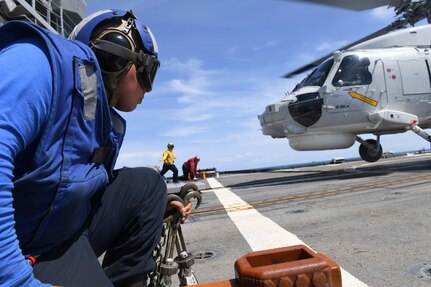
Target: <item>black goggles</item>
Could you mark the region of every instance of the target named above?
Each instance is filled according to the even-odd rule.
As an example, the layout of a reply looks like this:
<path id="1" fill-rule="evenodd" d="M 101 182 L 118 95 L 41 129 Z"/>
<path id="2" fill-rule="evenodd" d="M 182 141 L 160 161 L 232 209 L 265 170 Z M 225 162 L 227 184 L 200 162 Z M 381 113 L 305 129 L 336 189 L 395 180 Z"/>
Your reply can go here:
<path id="1" fill-rule="evenodd" d="M 154 56 L 143 52 L 142 50 L 137 53 L 129 49 L 115 43 L 109 41 L 103 40 L 96 40 L 92 45 L 97 49 L 101 50 L 122 58 L 135 64 L 137 72 L 137 79 L 140 84 L 144 90 L 148 92 L 152 90 L 152 85 L 157 72 L 160 65 L 160 61 Z"/>

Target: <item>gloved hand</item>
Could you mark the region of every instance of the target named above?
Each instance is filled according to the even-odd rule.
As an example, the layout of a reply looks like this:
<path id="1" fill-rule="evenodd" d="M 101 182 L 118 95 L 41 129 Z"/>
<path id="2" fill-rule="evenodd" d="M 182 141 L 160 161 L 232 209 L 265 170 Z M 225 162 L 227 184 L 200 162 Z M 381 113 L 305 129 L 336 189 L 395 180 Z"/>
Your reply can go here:
<path id="1" fill-rule="evenodd" d="M 168 206 L 168 210 L 176 209 L 181 213 L 182 217 L 181 223 L 184 223 L 190 214 L 192 210 L 192 204 L 190 201 L 185 207 L 181 202 L 177 201 L 171 201 Z"/>

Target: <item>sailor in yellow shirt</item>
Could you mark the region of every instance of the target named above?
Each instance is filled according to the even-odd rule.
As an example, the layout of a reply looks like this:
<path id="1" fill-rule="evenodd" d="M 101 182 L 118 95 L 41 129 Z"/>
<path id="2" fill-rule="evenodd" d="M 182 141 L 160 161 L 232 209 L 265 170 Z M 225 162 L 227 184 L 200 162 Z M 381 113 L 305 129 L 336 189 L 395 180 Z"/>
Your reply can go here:
<path id="1" fill-rule="evenodd" d="M 163 154 L 163 165 L 162 169 L 160 173 L 163 177 L 168 170 L 171 170 L 173 173 L 173 181 L 174 183 L 178 182 L 178 170 L 175 165 L 174 162 L 176 158 L 173 152 L 174 147 L 174 143 L 168 143 L 167 148 L 168 148 Z"/>

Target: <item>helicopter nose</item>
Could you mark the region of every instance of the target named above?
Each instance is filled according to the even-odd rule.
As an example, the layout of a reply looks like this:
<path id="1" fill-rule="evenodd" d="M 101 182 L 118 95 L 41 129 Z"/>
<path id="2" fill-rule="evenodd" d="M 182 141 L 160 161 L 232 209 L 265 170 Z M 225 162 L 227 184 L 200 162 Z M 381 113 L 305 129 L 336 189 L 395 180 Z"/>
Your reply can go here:
<path id="1" fill-rule="evenodd" d="M 287 108 L 285 104 L 275 103 L 277 104 L 272 104 L 267 106 L 262 114 L 258 116 L 262 130 L 263 135 L 269 135 L 275 138 L 281 138 L 286 137 L 283 125 L 283 123 L 289 115 L 287 112 Z"/>
<path id="2" fill-rule="evenodd" d="M 289 137 L 289 135 L 304 133 L 307 128 L 317 123 L 322 116 L 323 100 L 316 91 L 311 93 L 307 93 L 296 95 L 296 97 L 289 99 L 289 101 L 280 102 L 275 104 L 268 105 L 263 113 L 258 117 L 261 125 L 263 134 L 272 136 L 274 138 Z"/>

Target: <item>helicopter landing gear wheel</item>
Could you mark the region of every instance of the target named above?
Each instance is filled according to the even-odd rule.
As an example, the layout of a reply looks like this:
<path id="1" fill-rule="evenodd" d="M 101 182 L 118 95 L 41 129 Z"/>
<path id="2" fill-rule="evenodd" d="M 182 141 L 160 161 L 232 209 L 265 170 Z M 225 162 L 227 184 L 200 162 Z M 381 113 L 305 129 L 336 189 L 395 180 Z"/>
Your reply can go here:
<path id="1" fill-rule="evenodd" d="M 365 161 L 370 162 L 374 162 L 378 161 L 381 157 L 382 155 L 382 147 L 376 140 L 372 139 L 367 139 L 366 142 L 369 146 L 372 146 L 372 148 L 368 148 L 363 144 L 360 145 L 359 150 L 360 157 Z"/>

